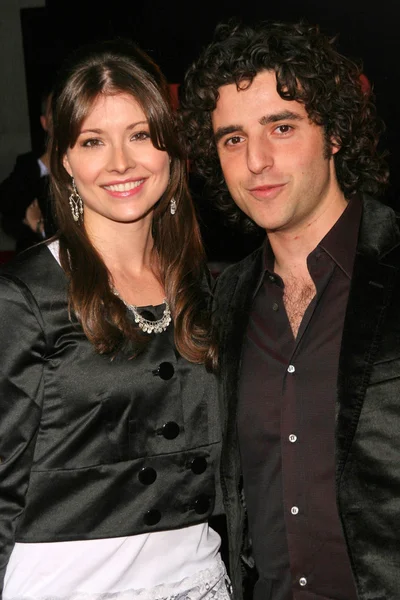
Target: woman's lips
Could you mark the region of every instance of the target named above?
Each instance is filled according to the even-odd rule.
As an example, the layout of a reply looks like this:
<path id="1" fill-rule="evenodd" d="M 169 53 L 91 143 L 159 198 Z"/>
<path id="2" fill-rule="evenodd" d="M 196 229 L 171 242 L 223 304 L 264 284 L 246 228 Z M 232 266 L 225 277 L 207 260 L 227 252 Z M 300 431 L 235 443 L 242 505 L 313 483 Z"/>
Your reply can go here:
<path id="1" fill-rule="evenodd" d="M 110 184 L 102 186 L 110 195 L 117 197 L 125 197 L 133 195 L 137 193 L 142 187 L 146 179 L 141 179 L 139 180 L 130 181 L 122 182 L 117 182 Z"/>

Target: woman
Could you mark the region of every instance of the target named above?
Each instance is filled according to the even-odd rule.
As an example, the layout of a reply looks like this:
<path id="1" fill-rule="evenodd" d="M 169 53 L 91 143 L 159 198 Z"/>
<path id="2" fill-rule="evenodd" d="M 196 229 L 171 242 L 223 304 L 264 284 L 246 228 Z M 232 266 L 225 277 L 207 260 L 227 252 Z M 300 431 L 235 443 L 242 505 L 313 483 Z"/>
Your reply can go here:
<path id="1" fill-rule="evenodd" d="M 204 256 L 185 177 L 185 160 L 178 146 L 166 81 L 150 58 L 132 45 L 119 39 L 79 53 L 60 75 L 53 97 L 54 130 L 51 145 L 51 178 L 59 231 L 57 238 L 31 249 L 3 267 L 0 277 L 0 329 L 3 349 L 0 371 L 0 563 L 4 579 L 3 600 L 88 599 L 222 598 L 227 597 L 225 570 L 220 557 L 220 536 L 207 525 L 208 518 L 220 508 L 216 495 L 220 441 L 215 375 L 216 349 L 209 330 Z"/>

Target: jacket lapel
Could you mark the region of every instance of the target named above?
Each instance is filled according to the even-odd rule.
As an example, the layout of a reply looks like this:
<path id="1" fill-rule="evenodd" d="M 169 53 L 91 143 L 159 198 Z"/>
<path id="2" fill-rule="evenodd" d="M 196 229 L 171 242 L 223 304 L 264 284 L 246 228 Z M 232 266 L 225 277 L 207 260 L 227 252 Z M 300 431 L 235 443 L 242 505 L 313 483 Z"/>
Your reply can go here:
<path id="1" fill-rule="evenodd" d="M 379 343 L 382 326 L 398 272 L 399 257 L 398 252 L 391 255 L 391 251 L 400 245 L 400 236 L 393 210 L 369 198 L 365 197 L 355 260 L 344 327 L 339 365 L 336 416 L 336 480 L 339 481 L 355 432 Z"/>
<path id="2" fill-rule="evenodd" d="M 219 314 L 219 320 L 221 334 L 220 349 L 223 395 L 227 403 L 225 407 L 225 428 L 228 415 L 230 421 L 234 424 L 237 407 L 237 393 L 243 344 L 255 288 L 261 273 L 262 257 L 262 248 L 260 248 L 240 263 L 239 268 L 234 268 L 231 275 L 227 277 L 221 277 L 221 282 L 217 287 L 217 310 Z"/>

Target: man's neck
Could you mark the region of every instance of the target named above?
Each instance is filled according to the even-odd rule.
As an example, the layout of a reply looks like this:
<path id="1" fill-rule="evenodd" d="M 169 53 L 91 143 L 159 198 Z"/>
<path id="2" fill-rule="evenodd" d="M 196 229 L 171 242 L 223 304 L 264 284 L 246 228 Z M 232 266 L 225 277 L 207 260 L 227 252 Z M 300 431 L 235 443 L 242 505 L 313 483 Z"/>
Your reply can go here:
<path id="1" fill-rule="evenodd" d="M 335 224 L 342 214 L 347 206 L 347 202 L 343 195 L 334 202 L 327 206 L 327 209 L 300 229 L 294 230 L 287 230 L 267 232 L 268 238 L 275 257 L 275 271 L 284 277 L 285 273 L 293 273 L 298 272 L 300 277 L 308 275 L 307 264 L 307 257 L 316 247 Z"/>

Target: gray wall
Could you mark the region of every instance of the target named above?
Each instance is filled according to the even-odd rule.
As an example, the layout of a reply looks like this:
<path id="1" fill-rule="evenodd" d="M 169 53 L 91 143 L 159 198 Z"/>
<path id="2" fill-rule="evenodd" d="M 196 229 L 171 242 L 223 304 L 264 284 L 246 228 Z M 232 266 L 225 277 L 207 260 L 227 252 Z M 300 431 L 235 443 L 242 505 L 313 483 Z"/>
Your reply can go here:
<path id="1" fill-rule="evenodd" d="M 2 83 L 0 87 L 0 181 L 12 170 L 16 156 L 31 149 L 30 131 L 24 61 L 22 35 L 20 17 L 20 10 L 24 8 L 45 7 L 45 0 L 0 0 L 0 79 Z M 13 248 L 13 242 L 0 231 L 0 250 Z"/>

